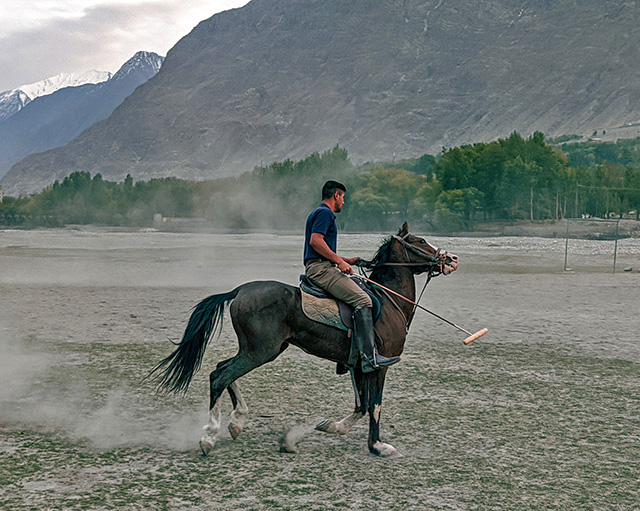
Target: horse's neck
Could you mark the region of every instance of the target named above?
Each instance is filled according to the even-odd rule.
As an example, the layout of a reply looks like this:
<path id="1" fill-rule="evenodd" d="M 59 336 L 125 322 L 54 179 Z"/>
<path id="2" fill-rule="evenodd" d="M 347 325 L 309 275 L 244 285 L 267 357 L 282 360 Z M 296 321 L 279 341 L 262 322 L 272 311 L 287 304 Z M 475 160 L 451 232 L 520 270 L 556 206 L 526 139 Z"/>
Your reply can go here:
<path id="1" fill-rule="evenodd" d="M 372 280 L 400 294 L 411 301 L 415 301 L 416 296 L 415 279 L 412 271 L 406 267 L 387 267 L 381 270 L 375 270 L 371 275 Z M 400 299 L 393 299 L 397 304 L 404 314 L 406 318 L 410 318 L 413 312 L 414 307 L 412 304 Z"/>

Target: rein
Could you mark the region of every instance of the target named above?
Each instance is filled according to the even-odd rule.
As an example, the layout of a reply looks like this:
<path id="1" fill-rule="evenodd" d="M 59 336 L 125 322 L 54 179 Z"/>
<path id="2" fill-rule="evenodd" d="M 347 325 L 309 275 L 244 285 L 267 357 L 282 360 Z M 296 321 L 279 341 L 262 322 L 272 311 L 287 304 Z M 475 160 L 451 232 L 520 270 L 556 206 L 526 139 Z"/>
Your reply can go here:
<path id="1" fill-rule="evenodd" d="M 408 332 L 416 311 L 419 305 L 418 305 L 433 275 L 430 271 L 427 275 L 427 278 L 421 291 L 415 303 L 410 317 L 408 321 L 406 326 L 407 332 Z"/>
<path id="2" fill-rule="evenodd" d="M 442 273 L 446 251 L 433 246 L 429 244 L 437 253 L 433 255 L 407 242 L 405 239 L 408 233 L 403 236 L 395 235 L 391 237 L 403 246 L 406 258 L 409 259 L 408 251 L 411 251 L 420 256 L 426 258 L 429 262 L 389 262 L 373 264 L 373 262 L 364 260 L 359 258 L 356 262 L 364 279 L 372 283 L 366 276 L 362 268 L 373 269 L 385 266 L 423 267 L 428 265 L 427 278 L 416 302 L 412 302 L 403 296 L 399 295 L 399 297 L 411 302 L 414 306 L 408 318 L 404 313 L 396 300 L 385 288 L 378 285 L 376 287 L 381 290 L 394 306 L 402 315 L 405 319 L 405 325 L 408 332 L 417 308 L 426 288 L 433 276 Z"/>
<path id="3" fill-rule="evenodd" d="M 446 255 L 446 251 L 433 246 L 429 244 L 437 253 L 433 255 L 407 242 L 404 238 L 410 234 L 408 233 L 403 236 L 393 235 L 392 238 L 399 242 L 403 246 L 407 259 L 409 259 L 408 251 L 412 251 L 416 255 L 427 258 L 428 262 L 386 262 L 373 264 L 373 262 L 364 260 L 359 258 L 356 265 L 362 268 L 373 269 L 383 266 L 391 266 L 420 267 L 429 266 L 428 273 L 429 279 L 435 275 L 439 275 L 442 271 Z"/>

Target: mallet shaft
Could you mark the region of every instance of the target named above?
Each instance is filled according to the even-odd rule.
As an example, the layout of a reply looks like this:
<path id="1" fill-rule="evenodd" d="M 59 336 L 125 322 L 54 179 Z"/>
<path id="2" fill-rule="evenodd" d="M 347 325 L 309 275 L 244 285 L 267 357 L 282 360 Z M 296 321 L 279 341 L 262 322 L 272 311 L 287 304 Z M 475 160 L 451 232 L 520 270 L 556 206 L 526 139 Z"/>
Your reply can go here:
<path id="1" fill-rule="evenodd" d="M 467 330 L 461 327 L 424 307 L 400 294 L 364 276 L 358 276 L 358 277 L 392 294 L 397 297 L 402 299 L 432 315 L 465 333 L 469 336 L 464 340 L 464 344 L 469 344 L 480 337 L 484 335 L 488 332 L 487 327 L 473 334 Z"/>

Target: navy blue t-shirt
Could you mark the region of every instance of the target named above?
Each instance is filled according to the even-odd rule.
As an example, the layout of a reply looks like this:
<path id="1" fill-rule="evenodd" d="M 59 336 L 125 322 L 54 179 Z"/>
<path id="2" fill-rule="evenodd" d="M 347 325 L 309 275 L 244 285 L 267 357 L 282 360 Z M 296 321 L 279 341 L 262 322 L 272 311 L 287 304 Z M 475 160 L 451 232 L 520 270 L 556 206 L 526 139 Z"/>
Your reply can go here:
<path id="1" fill-rule="evenodd" d="M 335 215 L 329 206 L 322 202 L 307 218 L 305 232 L 304 259 L 305 264 L 308 259 L 319 258 L 324 259 L 321 255 L 316 252 L 310 245 L 311 234 L 316 233 L 322 234 L 326 243 L 332 251 L 337 252 L 337 236 L 338 232 L 336 224 L 336 219 Z"/>

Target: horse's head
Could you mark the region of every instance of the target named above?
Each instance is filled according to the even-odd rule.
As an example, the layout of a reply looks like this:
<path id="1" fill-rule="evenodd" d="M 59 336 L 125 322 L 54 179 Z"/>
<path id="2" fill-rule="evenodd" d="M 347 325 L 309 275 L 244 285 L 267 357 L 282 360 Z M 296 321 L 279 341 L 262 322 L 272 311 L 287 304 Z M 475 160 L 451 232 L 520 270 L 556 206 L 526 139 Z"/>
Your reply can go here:
<path id="1" fill-rule="evenodd" d="M 408 224 L 405 222 L 396 235 L 391 238 L 396 244 L 393 251 L 398 263 L 404 263 L 413 268 L 414 272 L 418 274 L 427 271 L 448 275 L 458 268 L 459 260 L 457 255 L 449 253 L 430 244 L 423 238 L 410 234 L 408 230 Z"/>

